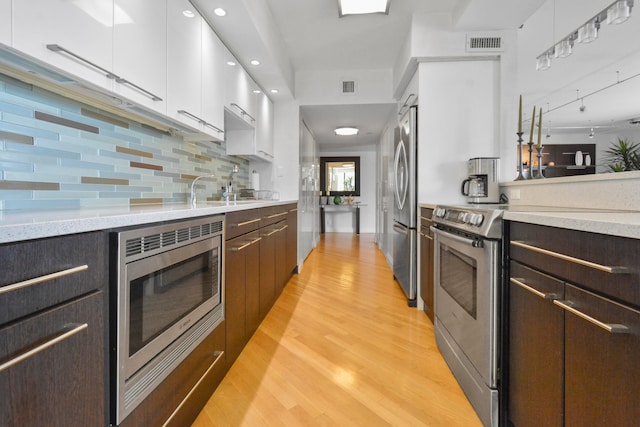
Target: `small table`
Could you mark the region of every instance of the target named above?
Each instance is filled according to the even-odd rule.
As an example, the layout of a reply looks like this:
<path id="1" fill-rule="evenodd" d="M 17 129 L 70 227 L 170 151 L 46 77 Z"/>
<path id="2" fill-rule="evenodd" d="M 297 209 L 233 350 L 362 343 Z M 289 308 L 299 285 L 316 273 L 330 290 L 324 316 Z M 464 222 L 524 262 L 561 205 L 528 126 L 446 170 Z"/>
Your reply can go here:
<path id="1" fill-rule="evenodd" d="M 351 211 L 355 216 L 355 234 L 360 235 L 360 206 L 363 206 L 359 203 L 355 203 L 350 205 L 346 204 L 335 205 L 335 204 L 320 205 L 320 214 L 321 228 L 320 233 L 323 234 L 325 233 L 325 212 L 344 212 Z"/>

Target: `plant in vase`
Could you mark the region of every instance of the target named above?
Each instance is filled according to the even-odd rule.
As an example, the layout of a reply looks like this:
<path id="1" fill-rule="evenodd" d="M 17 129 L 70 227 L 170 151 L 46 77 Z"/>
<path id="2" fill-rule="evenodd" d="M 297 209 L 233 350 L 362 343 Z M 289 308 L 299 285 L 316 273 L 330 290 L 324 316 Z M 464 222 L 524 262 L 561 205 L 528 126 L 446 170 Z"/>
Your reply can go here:
<path id="1" fill-rule="evenodd" d="M 605 153 L 610 171 L 616 172 L 640 170 L 640 145 L 629 141 L 625 139 L 618 138 L 618 141 L 611 146 Z"/>

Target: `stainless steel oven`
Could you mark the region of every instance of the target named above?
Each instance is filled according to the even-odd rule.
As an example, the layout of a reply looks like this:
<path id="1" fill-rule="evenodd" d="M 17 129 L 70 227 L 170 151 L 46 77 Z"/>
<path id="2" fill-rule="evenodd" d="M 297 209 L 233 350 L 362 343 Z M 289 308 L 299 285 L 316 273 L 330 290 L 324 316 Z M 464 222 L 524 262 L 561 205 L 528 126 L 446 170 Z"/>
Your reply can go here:
<path id="1" fill-rule="evenodd" d="M 223 246 L 224 216 L 214 216 L 113 233 L 113 238 L 117 248 L 117 261 L 113 266 L 117 281 L 112 298 L 112 327 L 113 375 L 112 382 L 113 395 L 112 416 L 118 424 L 163 381 L 180 362 L 224 320 Z"/>
<path id="2" fill-rule="evenodd" d="M 489 209 L 475 210 L 471 208 L 442 207 L 438 205 L 433 215 L 435 284 L 435 322 L 434 326 L 437 345 L 467 397 L 485 426 L 498 426 L 499 352 L 499 294 L 501 275 L 501 212 Z"/>

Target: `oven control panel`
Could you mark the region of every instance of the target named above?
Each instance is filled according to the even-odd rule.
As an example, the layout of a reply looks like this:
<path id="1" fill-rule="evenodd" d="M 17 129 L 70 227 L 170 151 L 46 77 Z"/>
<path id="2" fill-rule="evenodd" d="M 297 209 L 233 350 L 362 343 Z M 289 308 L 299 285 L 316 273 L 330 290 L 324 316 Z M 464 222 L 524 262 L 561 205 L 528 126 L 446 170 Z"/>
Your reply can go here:
<path id="1" fill-rule="evenodd" d="M 434 223 L 443 225 L 451 228 L 456 229 L 481 236 L 492 238 L 501 238 L 501 224 L 502 210 L 466 207 L 446 206 L 438 206 L 434 209 L 433 216 Z"/>

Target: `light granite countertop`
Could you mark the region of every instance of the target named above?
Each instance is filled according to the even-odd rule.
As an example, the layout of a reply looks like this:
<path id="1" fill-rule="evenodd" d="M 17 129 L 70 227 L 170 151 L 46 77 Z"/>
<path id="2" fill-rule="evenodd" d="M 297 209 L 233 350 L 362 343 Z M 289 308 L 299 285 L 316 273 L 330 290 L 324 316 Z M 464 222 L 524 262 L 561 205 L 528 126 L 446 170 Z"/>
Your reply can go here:
<path id="1" fill-rule="evenodd" d="M 147 205 L 132 207 L 115 207 L 96 209 L 61 210 L 39 211 L 0 211 L 0 243 L 5 243 L 92 231 L 113 229 L 159 222 L 192 218 L 225 213 L 235 211 L 293 203 L 297 200 L 270 201 L 264 200 L 244 200 L 236 202 L 206 202 L 198 204 L 196 208 L 192 208 L 187 204 L 161 205 Z"/>
<path id="2" fill-rule="evenodd" d="M 515 221 L 562 228 L 640 239 L 640 212 L 623 211 L 617 212 L 587 212 L 583 211 L 575 212 L 571 212 L 571 208 L 567 208 L 565 212 L 560 211 L 548 212 L 520 212 L 506 211 L 503 218 L 506 220 Z"/>

